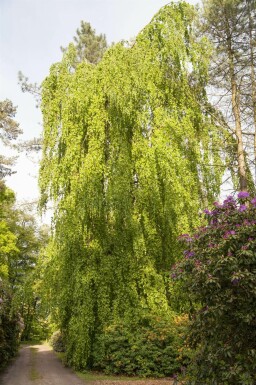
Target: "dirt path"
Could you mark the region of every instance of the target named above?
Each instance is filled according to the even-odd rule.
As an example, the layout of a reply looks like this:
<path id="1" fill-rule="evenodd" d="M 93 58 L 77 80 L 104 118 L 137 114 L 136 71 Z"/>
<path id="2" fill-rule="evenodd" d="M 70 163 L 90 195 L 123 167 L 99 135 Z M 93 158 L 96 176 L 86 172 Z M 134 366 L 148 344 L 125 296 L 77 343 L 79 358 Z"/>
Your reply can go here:
<path id="1" fill-rule="evenodd" d="M 47 345 L 32 345 L 30 346 L 26 346 L 21 349 L 18 357 L 0 379 L 0 384 L 3 385 L 85 385 L 85 382 L 80 379 L 69 369 L 64 367 Z"/>
<path id="2" fill-rule="evenodd" d="M 29 346 L 22 347 L 17 358 L 4 374 L 0 378 L 0 385 L 174 385 L 172 379 L 151 379 L 127 381 L 128 380 L 107 380 L 87 381 L 79 379 L 71 370 L 63 366 L 49 346 L 45 345 L 27 345 Z"/>

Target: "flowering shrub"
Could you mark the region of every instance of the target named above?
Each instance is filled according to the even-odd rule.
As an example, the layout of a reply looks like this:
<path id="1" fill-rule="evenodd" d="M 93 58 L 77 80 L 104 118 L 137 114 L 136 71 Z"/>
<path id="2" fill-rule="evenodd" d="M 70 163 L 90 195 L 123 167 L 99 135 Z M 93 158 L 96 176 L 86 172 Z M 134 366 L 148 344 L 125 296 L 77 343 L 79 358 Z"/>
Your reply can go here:
<path id="1" fill-rule="evenodd" d="M 51 346 L 52 346 L 54 351 L 59 352 L 65 352 L 65 347 L 63 339 L 63 336 L 61 332 L 59 331 L 57 331 L 52 334 L 52 335 L 49 342 Z"/>
<path id="2" fill-rule="evenodd" d="M 205 215 L 208 222 L 207 226 L 199 228 L 192 236 L 185 234 L 180 238 L 186 246 L 183 259 L 172 269 L 172 278 L 182 284 L 182 289 L 188 294 L 191 305 L 190 323 L 188 339 L 189 345 L 197 351 L 187 371 L 187 384 L 214 384 L 219 385 L 232 384 L 255 385 L 256 381 L 256 198 L 251 198 L 248 192 L 240 192 L 236 201 L 231 195 L 222 204 L 215 202 L 213 210 L 205 210 Z"/>

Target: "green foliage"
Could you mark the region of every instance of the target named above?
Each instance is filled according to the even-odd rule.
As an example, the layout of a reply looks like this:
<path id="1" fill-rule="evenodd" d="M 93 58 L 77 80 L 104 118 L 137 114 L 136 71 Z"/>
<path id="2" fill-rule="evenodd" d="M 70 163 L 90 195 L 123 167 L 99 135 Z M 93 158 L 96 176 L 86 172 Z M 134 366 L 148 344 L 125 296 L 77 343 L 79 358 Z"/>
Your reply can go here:
<path id="1" fill-rule="evenodd" d="M 15 355 L 20 341 L 21 334 L 26 338 L 30 338 L 32 325 L 37 328 L 35 320 L 36 307 L 38 300 L 33 290 L 35 283 L 31 278 L 35 268 L 40 246 L 42 246 L 40 236 L 34 219 L 29 213 L 15 207 L 15 194 L 7 187 L 2 179 L 7 175 L 11 175 L 12 171 L 10 167 L 13 163 L 14 159 L 6 158 L 0 155 L 0 369 L 7 364 L 8 360 Z M 5 145 L 11 147 L 13 142 L 21 132 L 19 125 L 14 119 L 16 109 L 10 100 L 0 101 L 0 141 Z"/>
<path id="2" fill-rule="evenodd" d="M 3 181 L 0 181 L 0 279 L 7 278 L 9 273 L 8 260 L 18 252 L 16 244 L 17 238 L 11 230 L 7 220 L 9 216 L 10 208 L 14 201 L 14 196 L 13 192 L 6 187 Z"/>
<path id="3" fill-rule="evenodd" d="M 55 352 L 65 352 L 65 347 L 63 339 L 63 336 L 61 332 L 59 331 L 55 331 L 57 332 L 54 332 L 50 339 L 50 344 Z"/>
<path id="4" fill-rule="evenodd" d="M 47 329 L 47 323 L 39 316 L 40 312 L 40 298 L 38 285 L 40 281 L 39 277 L 40 273 L 36 266 L 38 258 L 39 250 L 45 243 L 47 238 L 40 229 L 38 231 L 34 218 L 28 213 L 14 207 L 15 199 L 14 193 L 6 187 L 3 181 L 0 181 L 0 353 L 0 367 L 4 366 L 8 361 L 16 352 L 20 339 L 40 338 L 46 337 Z"/>
<path id="5" fill-rule="evenodd" d="M 194 226 L 199 208 L 205 202 L 212 201 L 219 191 L 222 173 L 222 160 L 219 154 L 223 136 L 206 112 L 206 94 L 208 46 L 205 40 L 197 40 L 193 32 L 195 16 L 194 9 L 184 2 L 164 7 L 138 36 L 132 47 L 120 43 L 110 48 L 96 66 L 83 61 L 74 68 L 73 64 L 77 54 L 75 46 L 71 44 L 65 52 L 62 61 L 53 65 L 42 86 L 42 108 L 44 123 L 43 154 L 40 171 L 41 201 L 42 208 L 50 199 L 55 203 L 55 230 L 49 248 L 45 272 L 46 292 L 51 304 L 56 323 L 65 336 L 68 361 L 77 368 L 92 366 L 96 358 L 93 354 L 95 344 L 107 325 L 114 324 L 122 318 L 126 322 L 136 313 L 170 314 L 169 267 L 181 250 L 176 238 L 179 233 L 190 229 Z"/>
<path id="6" fill-rule="evenodd" d="M 162 377 L 171 375 L 179 369 L 180 365 L 178 359 L 181 342 L 177 327 L 175 327 L 173 319 L 166 319 L 156 316 L 144 316 L 140 315 L 138 319 L 129 320 L 129 322 L 121 321 L 115 323 L 105 328 L 104 333 L 100 335 L 96 342 L 93 354 L 95 355 L 94 367 L 103 371 L 107 374 L 123 374 L 132 376 L 136 375 L 142 377 Z"/>
<path id="7" fill-rule="evenodd" d="M 47 337 L 47 322 L 44 318 L 48 316 L 42 308 L 41 299 L 42 295 L 40 287 L 41 279 L 40 265 L 39 261 L 43 256 L 41 251 L 47 241 L 47 235 L 43 234 L 45 230 L 38 228 L 34 217 L 29 212 L 28 207 L 26 212 L 22 210 L 11 207 L 8 213 L 8 226 L 15 238 L 15 253 L 8 254 L 6 253 L 8 269 L 8 280 L 9 286 L 12 292 L 12 307 L 13 311 L 19 312 L 25 325 L 22 335 L 22 340 L 38 339 L 39 340 Z"/>
<path id="8" fill-rule="evenodd" d="M 181 280 L 185 291 L 194 305 L 191 309 L 191 319 L 189 337 L 189 343 L 192 348 L 196 348 L 197 352 L 188 372 L 191 377 L 187 384 L 240 384 L 254 385 L 256 378 L 256 343 L 256 329 L 255 325 L 256 313 L 256 240 L 255 236 L 256 224 L 256 198 L 251 199 L 248 192 L 240 192 L 237 201 L 232 197 L 228 197 L 223 204 L 216 203 L 213 211 L 205 210 L 209 225 L 200 228 L 191 238 L 187 233 L 183 237 L 188 246 L 183 259 L 175 268 L 173 278 Z"/>
<path id="9" fill-rule="evenodd" d="M 19 343 L 19 339 L 23 325 L 17 313 L 13 313 L 11 308 L 12 300 L 10 291 L 7 284 L 0 279 L 0 370 L 5 367 L 9 360 L 16 354 L 18 347 Z"/>
<path id="10" fill-rule="evenodd" d="M 48 338 L 51 331 L 49 323 L 49 311 L 42 298 L 44 294 L 41 288 L 41 284 L 39 276 L 39 266 L 37 265 L 33 271 L 29 273 L 22 283 L 16 291 L 13 300 L 13 308 L 17 309 L 20 313 L 24 323 L 24 329 L 21 337 L 22 341 L 35 340 L 39 341 L 44 340 Z"/>
<path id="11" fill-rule="evenodd" d="M 19 340 L 20 330 L 18 322 L 19 318 L 17 312 L 12 312 L 12 291 L 10 290 L 9 279 L 8 281 L 10 270 L 9 261 L 13 256 L 17 254 L 18 250 L 16 243 L 17 239 L 16 235 L 12 232 L 7 220 L 10 212 L 10 208 L 14 201 L 14 193 L 6 187 L 3 181 L 0 181 L 0 369 L 2 369 L 7 363 L 9 359 L 15 355 Z"/>
<path id="12" fill-rule="evenodd" d="M 11 147 L 13 140 L 17 139 L 18 135 L 22 134 L 22 130 L 19 128 L 19 124 L 13 119 L 16 113 L 16 109 L 10 100 L 6 99 L 6 100 L 0 102 L 0 141 L 5 145 Z M 0 179 L 3 179 L 6 175 L 11 175 L 13 172 L 11 168 L 14 162 L 14 158 L 6 157 L 0 154 Z"/>

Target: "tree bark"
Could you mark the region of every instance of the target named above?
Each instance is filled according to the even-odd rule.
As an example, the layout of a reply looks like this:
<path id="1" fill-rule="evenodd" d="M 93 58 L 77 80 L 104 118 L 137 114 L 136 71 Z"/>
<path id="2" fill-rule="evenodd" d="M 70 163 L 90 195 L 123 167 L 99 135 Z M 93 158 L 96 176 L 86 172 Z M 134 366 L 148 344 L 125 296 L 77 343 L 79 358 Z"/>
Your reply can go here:
<path id="1" fill-rule="evenodd" d="M 236 79 L 234 59 L 234 53 L 232 45 L 232 41 L 231 32 L 229 27 L 228 20 L 226 20 L 227 44 L 229 63 L 230 77 L 231 87 L 231 91 L 232 111 L 234 116 L 235 122 L 235 132 L 237 140 L 237 147 L 238 169 L 240 191 L 247 191 L 246 165 L 245 160 L 243 139 L 242 132 L 241 118 L 240 113 L 240 94 Z"/>
<path id="2" fill-rule="evenodd" d="M 255 173 L 255 184 L 256 182 L 256 84 L 255 67 L 253 51 L 253 47 L 255 44 L 255 42 L 253 42 L 253 37 L 252 33 L 253 29 L 253 23 L 251 9 L 251 0 L 247 0 L 247 6 L 249 25 L 249 41 L 250 59 L 251 81 L 252 103 L 253 112 L 254 132 L 254 151 Z"/>

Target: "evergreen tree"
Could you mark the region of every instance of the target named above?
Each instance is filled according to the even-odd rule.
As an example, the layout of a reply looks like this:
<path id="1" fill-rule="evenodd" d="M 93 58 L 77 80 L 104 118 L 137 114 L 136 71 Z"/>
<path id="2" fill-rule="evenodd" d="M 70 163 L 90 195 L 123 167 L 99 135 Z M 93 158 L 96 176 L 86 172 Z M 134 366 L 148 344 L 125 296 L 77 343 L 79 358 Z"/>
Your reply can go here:
<path id="1" fill-rule="evenodd" d="M 244 0 L 241 5 L 244 14 L 243 21 L 241 28 L 241 37 L 243 37 L 244 50 L 243 51 L 243 63 L 244 85 L 242 92 L 243 100 L 243 107 L 246 125 L 245 128 L 246 133 L 250 138 L 254 138 L 252 146 L 250 142 L 250 145 L 253 149 L 253 153 L 249 154 L 254 158 L 255 184 L 256 182 L 256 76 L 255 72 L 256 64 L 256 47 L 255 43 L 256 37 L 256 0 Z"/>
<path id="2" fill-rule="evenodd" d="M 0 139 L 4 145 L 8 146 L 12 146 L 12 141 L 16 139 L 23 131 L 19 128 L 19 124 L 13 119 L 16 113 L 16 109 L 10 100 L 6 99 L 6 100 L 0 102 Z M 10 158 L 0 155 L 0 179 L 3 179 L 4 177 L 13 173 L 10 167 L 14 164 L 14 159 L 9 157 Z"/>
<path id="3" fill-rule="evenodd" d="M 211 74 L 211 81 L 214 88 L 220 90 L 221 94 L 218 101 L 235 137 L 237 143 L 236 154 L 238 167 L 239 187 L 241 191 L 249 189 L 250 171 L 247 165 L 246 137 L 254 134 L 251 126 L 254 114 L 253 110 L 255 95 L 255 49 L 253 41 L 256 25 L 254 16 L 256 8 L 256 4 L 255 0 L 250 1 L 242 0 L 205 0 L 203 12 L 204 21 L 203 26 L 203 33 L 206 32 L 212 43 L 215 50 L 212 57 Z"/>
<path id="4" fill-rule="evenodd" d="M 103 55 L 107 48 L 106 36 L 102 34 L 96 36 L 96 31 L 91 27 L 90 23 L 81 21 L 80 29 L 77 29 L 76 33 L 77 35 L 73 37 L 77 54 L 76 59 L 76 63 L 83 62 L 81 61 L 86 61 L 92 64 L 95 64 L 99 63 L 103 56 Z M 66 48 L 61 47 L 62 52 L 66 52 Z"/>

